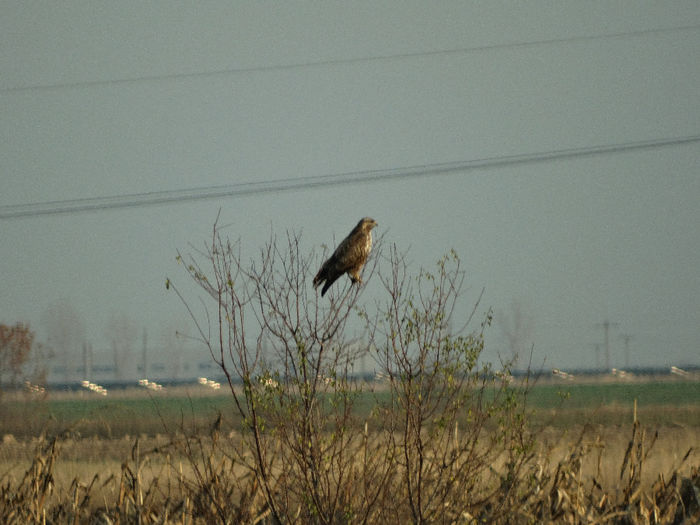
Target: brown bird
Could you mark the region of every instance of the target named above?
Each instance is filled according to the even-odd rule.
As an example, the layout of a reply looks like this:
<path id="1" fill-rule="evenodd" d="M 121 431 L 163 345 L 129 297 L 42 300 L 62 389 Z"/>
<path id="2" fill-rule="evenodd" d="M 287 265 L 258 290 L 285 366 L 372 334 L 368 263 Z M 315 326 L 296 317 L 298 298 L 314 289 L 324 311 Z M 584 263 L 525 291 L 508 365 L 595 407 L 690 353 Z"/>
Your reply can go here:
<path id="1" fill-rule="evenodd" d="M 348 274 L 353 284 L 362 282 L 360 273 L 367 260 L 372 247 L 372 237 L 371 230 L 378 224 L 374 219 L 367 217 L 361 219 L 350 233 L 338 246 L 333 254 L 323 264 L 313 280 L 314 289 L 325 282 L 321 292 L 322 297 L 335 281 L 345 273 Z"/>

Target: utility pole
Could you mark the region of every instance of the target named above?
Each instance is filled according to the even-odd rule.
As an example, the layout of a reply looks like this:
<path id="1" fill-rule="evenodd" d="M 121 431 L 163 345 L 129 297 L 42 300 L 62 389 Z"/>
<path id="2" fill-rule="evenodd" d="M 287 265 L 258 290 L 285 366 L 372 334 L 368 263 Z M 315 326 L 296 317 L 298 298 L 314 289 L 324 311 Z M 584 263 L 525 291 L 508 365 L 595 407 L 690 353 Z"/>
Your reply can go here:
<path id="1" fill-rule="evenodd" d="M 83 354 L 83 377 L 86 381 L 90 379 L 89 375 L 88 362 L 88 347 L 87 343 L 84 342 L 82 346 Z"/>
<path id="2" fill-rule="evenodd" d="M 83 353 L 83 370 L 84 374 L 83 376 L 84 380 L 92 380 L 93 356 L 92 350 L 92 346 L 90 343 L 84 342 L 82 347 Z"/>
<path id="3" fill-rule="evenodd" d="M 359 373 L 360 377 L 360 381 L 364 381 L 366 373 L 366 358 L 368 354 L 368 351 L 363 350 L 360 355 L 360 369 Z"/>
<path id="4" fill-rule="evenodd" d="M 601 323 L 596 324 L 597 327 L 602 327 L 604 331 L 604 338 L 605 360 L 605 366 L 606 372 L 610 372 L 610 359 L 609 336 L 609 331 L 611 327 L 615 327 L 619 326 L 619 323 L 611 322 L 608 318 Z"/>
<path id="5" fill-rule="evenodd" d="M 595 350 L 595 370 L 599 372 L 601 370 L 600 359 L 600 354 L 601 344 L 599 343 L 594 343 L 590 345 L 593 346 Z"/>
<path id="6" fill-rule="evenodd" d="M 630 358 L 629 349 L 629 343 L 632 338 L 633 340 L 633 336 L 629 334 L 621 334 L 620 337 L 624 342 L 625 348 L 625 369 L 628 370 L 630 365 L 629 362 L 629 356 Z"/>
<path id="7" fill-rule="evenodd" d="M 143 369 L 142 378 L 148 378 L 148 374 L 147 365 L 148 365 L 147 358 L 147 333 L 145 327 L 143 331 L 142 344 L 142 365 Z"/>

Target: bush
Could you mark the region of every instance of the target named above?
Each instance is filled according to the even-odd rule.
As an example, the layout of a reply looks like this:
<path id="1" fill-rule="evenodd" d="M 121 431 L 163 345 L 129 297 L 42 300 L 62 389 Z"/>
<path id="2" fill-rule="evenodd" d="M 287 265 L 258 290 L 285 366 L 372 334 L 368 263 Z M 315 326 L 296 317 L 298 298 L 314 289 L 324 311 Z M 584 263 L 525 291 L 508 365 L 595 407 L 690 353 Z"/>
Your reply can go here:
<path id="1" fill-rule="evenodd" d="M 417 523 L 445 519 L 458 519 L 464 514 L 498 517 L 517 504 L 519 485 L 524 478 L 523 467 L 533 447 L 526 425 L 523 399 L 528 389 L 513 387 L 507 364 L 497 371 L 481 363 L 485 330 L 491 323 L 490 311 L 476 329 L 468 332 L 476 307 L 468 319 L 454 319 L 464 277 L 454 251 L 439 260 L 434 271 L 422 269 L 412 278 L 405 257 L 394 245 L 384 259 L 380 240 L 365 272 L 365 283 L 375 276 L 382 283 L 382 300 L 371 309 L 360 302 L 363 286 L 346 285 L 323 299 L 313 290 L 310 280 L 319 261 L 314 255 L 301 253 L 299 236 L 290 232 L 281 246 L 274 237 L 262 248 L 259 259 L 246 264 L 236 243 L 224 238 L 215 224 L 211 240 L 203 252 L 178 258 L 192 279 L 214 300 L 198 317 L 177 288 L 167 281 L 188 307 L 201 340 L 226 377 L 238 414 L 243 419 L 241 460 L 255 474 L 273 518 L 278 522 L 399 521 L 409 519 Z M 368 420 L 358 421 L 352 408 L 364 385 L 352 377 L 352 363 L 365 351 L 372 355 L 384 380 L 372 388 L 385 391 Z M 363 341 L 351 341 L 345 333 L 358 316 L 366 335 Z M 453 321 L 458 321 L 462 328 L 452 331 Z"/>

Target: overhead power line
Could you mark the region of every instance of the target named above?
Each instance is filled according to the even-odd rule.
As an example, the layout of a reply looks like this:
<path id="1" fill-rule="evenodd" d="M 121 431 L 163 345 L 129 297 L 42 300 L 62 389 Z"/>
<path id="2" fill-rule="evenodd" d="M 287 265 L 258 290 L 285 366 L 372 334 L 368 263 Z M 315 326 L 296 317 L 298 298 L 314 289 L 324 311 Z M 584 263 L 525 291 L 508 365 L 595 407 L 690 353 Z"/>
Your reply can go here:
<path id="1" fill-rule="evenodd" d="M 138 76 L 110 79 L 103 79 L 44 84 L 5 87 L 0 89 L 0 93 L 78 88 L 153 81 L 176 80 L 189 78 L 218 76 L 251 73 L 291 70 L 306 68 L 322 67 L 381 61 L 400 60 L 433 56 L 452 55 L 505 49 L 531 47 L 585 41 L 638 37 L 647 35 L 700 30 L 700 25 L 689 25 L 664 28 L 654 28 L 634 31 L 589 35 L 583 35 L 559 38 L 515 42 L 413 52 L 300 62 L 288 64 L 276 64 L 259 66 L 226 68 L 202 71 L 180 72 Z"/>
<path id="2" fill-rule="evenodd" d="M 181 202 L 243 196 L 320 188 L 366 182 L 375 182 L 462 172 L 482 168 L 490 168 L 563 159 L 662 147 L 700 142 L 700 135 L 678 137 L 547 151 L 514 155 L 509 155 L 442 163 L 437 163 L 386 169 L 358 171 L 324 175 L 282 179 L 260 182 L 249 182 L 184 189 L 124 194 L 100 197 L 61 200 L 0 206 L 0 219 L 13 219 L 46 215 L 71 214 L 80 212 L 170 204 Z"/>

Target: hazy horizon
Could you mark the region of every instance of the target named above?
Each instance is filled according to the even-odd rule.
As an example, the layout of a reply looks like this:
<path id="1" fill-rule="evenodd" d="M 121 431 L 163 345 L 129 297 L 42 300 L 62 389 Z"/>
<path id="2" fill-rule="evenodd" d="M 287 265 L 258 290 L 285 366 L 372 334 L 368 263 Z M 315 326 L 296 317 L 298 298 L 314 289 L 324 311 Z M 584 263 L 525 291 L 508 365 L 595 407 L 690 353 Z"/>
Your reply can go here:
<path id="1" fill-rule="evenodd" d="M 463 312 L 469 312 L 483 289 L 479 315 L 492 307 L 496 314 L 483 358 L 495 361 L 510 350 L 502 325 L 520 311 L 523 346 L 533 350 L 533 362 L 552 368 L 595 368 L 595 344 L 603 345 L 603 322 L 610 321 L 611 367 L 624 367 L 627 335 L 630 367 L 700 365 L 700 66 L 700 5 L 696 2 L 653 3 L 509 2 L 365 2 L 338 4 L 213 2 L 188 6 L 166 2 L 87 4 L 72 1 L 41 6 L 9 1 L 0 6 L 0 162 L 3 184 L 0 193 L 0 323 L 28 322 L 43 343 L 61 331 L 61 324 L 74 327 L 75 360 L 87 341 L 109 361 L 110 332 L 121 327 L 134 332 L 137 357 L 144 328 L 153 347 L 172 345 L 175 330 L 187 331 L 187 311 L 165 287 L 166 276 L 186 287 L 175 255 L 205 243 L 217 214 L 248 257 L 254 258 L 271 233 L 301 232 L 304 248 L 318 254 L 344 237 L 361 216 L 378 220 L 377 233 L 409 253 L 414 269 L 430 265 L 452 248 L 460 255 L 466 276 Z M 139 199 L 222 190 L 234 195 L 149 205 Z M 382 292 L 378 282 L 368 282 L 363 296 L 369 302 Z M 46 215 L 66 204 L 75 211 Z M 76 211 L 81 205 L 95 205 L 94 211 Z M 184 352 L 182 360 L 202 360 Z"/>

